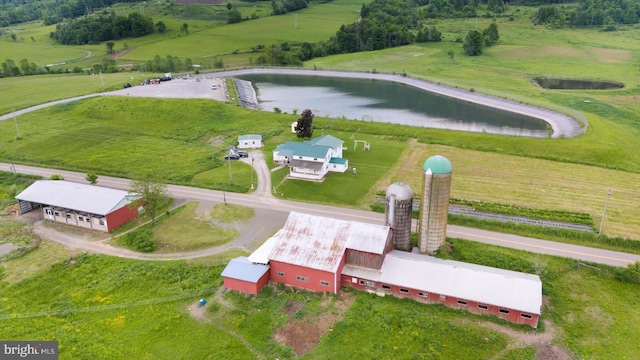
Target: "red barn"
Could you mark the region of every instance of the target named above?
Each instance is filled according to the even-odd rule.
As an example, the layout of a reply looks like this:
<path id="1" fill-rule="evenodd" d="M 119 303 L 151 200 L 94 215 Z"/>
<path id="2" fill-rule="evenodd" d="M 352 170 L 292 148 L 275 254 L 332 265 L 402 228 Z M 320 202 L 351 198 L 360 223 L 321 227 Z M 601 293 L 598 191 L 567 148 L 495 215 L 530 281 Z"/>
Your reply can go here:
<path id="1" fill-rule="evenodd" d="M 343 285 L 382 295 L 411 298 L 417 301 L 429 303 L 440 303 L 450 307 L 463 309 L 476 313 L 495 315 L 508 321 L 537 327 L 542 301 L 542 284 L 538 276 L 529 274 L 449 260 L 443 260 L 430 256 L 395 250 L 388 253 L 380 270 L 348 265 L 344 267 L 342 274 Z"/>
<path id="2" fill-rule="evenodd" d="M 343 268 L 346 262 L 348 249 L 365 253 L 370 255 L 362 255 L 362 260 L 367 256 L 374 258 L 382 256 L 388 244 L 392 244 L 389 226 L 374 225 L 347 221 L 292 212 L 281 230 L 249 257 L 250 261 L 270 264 L 270 281 L 283 283 L 308 290 L 338 293 L 341 286 L 340 277 Z"/>
<path id="3" fill-rule="evenodd" d="M 511 322 L 537 326 L 542 304 L 542 286 L 539 276 L 455 261 L 444 260 L 425 255 L 393 250 L 392 230 L 387 226 L 374 225 L 315 216 L 292 212 L 283 228 L 248 257 L 248 263 L 263 266 L 271 265 L 268 271 L 270 280 L 309 290 L 338 293 L 341 286 L 348 286 L 381 295 L 404 297 L 427 303 L 437 303 L 478 313 L 492 314 Z M 225 268 L 225 287 L 250 293 L 259 292 L 262 286 L 253 280 L 257 286 L 244 291 L 240 283 L 231 281 Z M 235 266 L 232 260 L 226 268 Z"/>
<path id="4" fill-rule="evenodd" d="M 36 182 L 15 197 L 19 202 L 21 215 L 38 208 L 42 208 L 44 219 L 95 230 L 109 232 L 138 216 L 137 208 L 130 205 L 138 199 L 139 195 L 120 190 L 59 180 L 42 180 Z"/>
<path id="5" fill-rule="evenodd" d="M 269 265 L 256 264 L 252 263 L 245 257 L 242 256 L 232 259 L 221 274 L 224 280 L 224 284 L 225 288 L 239 291 L 251 294 L 258 294 L 263 287 L 269 282 Z"/>

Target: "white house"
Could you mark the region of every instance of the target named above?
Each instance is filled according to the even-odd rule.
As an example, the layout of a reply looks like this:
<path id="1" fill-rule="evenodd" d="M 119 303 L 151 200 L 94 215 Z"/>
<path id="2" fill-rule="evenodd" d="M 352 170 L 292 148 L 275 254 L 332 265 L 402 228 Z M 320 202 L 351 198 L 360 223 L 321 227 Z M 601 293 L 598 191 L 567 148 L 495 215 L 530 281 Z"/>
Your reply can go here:
<path id="1" fill-rule="evenodd" d="M 240 135 L 238 138 L 238 148 L 243 149 L 249 148 L 252 149 L 259 148 L 263 146 L 262 137 L 261 135 L 253 134 L 249 134 L 245 135 Z"/>
<path id="2" fill-rule="evenodd" d="M 297 179 L 318 180 L 323 180 L 325 176 L 328 172 L 345 172 L 348 168 L 348 160 L 342 157 L 342 147 L 343 141 L 330 135 L 327 135 L 304 142 L 288 141 L 284 144 L 279 145 L 273 152 L 273 158 L 275 162 L 288 165 L 290 170 L 289 177 Z"/>

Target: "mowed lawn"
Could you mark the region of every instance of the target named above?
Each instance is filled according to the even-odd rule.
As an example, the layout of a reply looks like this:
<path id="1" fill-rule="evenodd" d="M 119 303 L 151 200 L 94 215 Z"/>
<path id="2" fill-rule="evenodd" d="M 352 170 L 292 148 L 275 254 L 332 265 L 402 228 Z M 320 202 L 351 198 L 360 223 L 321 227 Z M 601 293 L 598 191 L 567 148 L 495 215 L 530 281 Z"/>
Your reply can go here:
<path id="1" fill-rule="evenodd" d="M 339 0 L 324 4 L 311 4 L 308 8 L 288 14 L 276 16 L 267 16 L 257 19 L 234 24 L 204 29 L 196 29 L 186 36 L 176 37 L 159 41 L 142 46 L 126 55 L 122 60 L 150 60 L 156 55 L 170 54 L 176 56 L 187 56 L 193 59 L 230 54 L 235 51 L 247 52 L 259 45 L 305 42 L 313 43 L 326 40 L 335 34 L 342 24 L 355 22 L 358 18 L 362 2 L 351 0 Z M 250 56 L 257 58 L 261 53 L 246 54 L 246 59 Z"/>

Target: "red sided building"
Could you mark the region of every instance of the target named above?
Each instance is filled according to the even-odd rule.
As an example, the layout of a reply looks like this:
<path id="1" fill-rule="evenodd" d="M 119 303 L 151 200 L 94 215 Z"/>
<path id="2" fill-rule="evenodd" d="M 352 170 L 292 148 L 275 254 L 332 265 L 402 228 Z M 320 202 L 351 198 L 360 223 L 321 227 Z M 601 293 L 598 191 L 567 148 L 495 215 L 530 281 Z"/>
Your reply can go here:
<path id="1" fill-rule="evenodd" d="M 226 288 L 256 294 L 266 283 L 266 273 L 271 281 L 315 291 L 338 293 L 342 286 L 348 286 L 376 294 L 410 298 L 427 303 L 437 303 L 478 313 L 492 314 L 511 322 L 525 324 L 536 328 L 542 303 L 542 286 L 539 276 L 455 261 L 438 259 L 427 255 L 410 253 L 393 249 L 392 230 L 387 226 L 374 225 L 291 212 L 283 228 L 248 257 L 247 263 L 267 267 L 262 277 L 253 276 L 253 280 L 233 278 L 231 268 L 236 259 L 232 260 L 223 273 Z"/>
<path id="2" fill-rule="evenodd" d="M 129 221 L 135 219 L 138 215 L 137 207 L 131 205 L 141 196 L 124 191 L 97 186 L 77 183 L 61 180 L 41 180 L 34 183 L 15 197 L 19 202 L 20 211 L 21 215 L 41 207 L 43 214 L 43 218 L 47 220 L 100 231 L 109 232 Z"/>

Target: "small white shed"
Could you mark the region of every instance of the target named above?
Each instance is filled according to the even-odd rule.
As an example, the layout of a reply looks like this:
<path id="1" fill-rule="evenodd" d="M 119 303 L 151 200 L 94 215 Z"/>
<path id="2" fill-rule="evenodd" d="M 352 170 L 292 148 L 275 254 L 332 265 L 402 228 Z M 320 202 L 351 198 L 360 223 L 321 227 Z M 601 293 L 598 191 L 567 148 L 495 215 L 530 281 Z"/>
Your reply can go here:
<path id="1" fill-rule="evenodd" d="M 263 146 L 262 137 L 261 135 L 251 134 L 247 134 L 249 135 L 240 135 L 238 138 L 238 145 L 237 147 L 241 149 L 252 149 L 259 148 Z"/>

